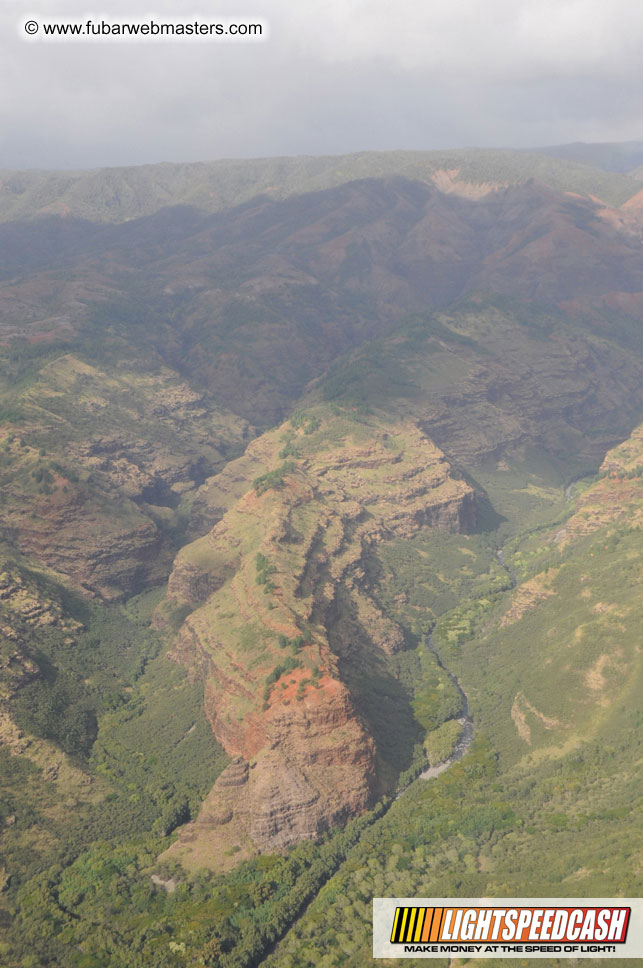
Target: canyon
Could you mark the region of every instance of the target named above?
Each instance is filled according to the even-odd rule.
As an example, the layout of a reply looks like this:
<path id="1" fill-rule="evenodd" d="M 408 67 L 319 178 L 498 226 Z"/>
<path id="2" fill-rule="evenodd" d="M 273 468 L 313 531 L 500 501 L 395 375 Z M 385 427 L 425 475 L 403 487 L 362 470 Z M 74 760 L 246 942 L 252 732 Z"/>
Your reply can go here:
<path id="1" fill-rule="evenodd" d="M 300 929 L 315 934 L 315 904 L 336 913 L 344 862 L 375 891 L 417 890 L 442 841 L 459 879 L 450 889 L 519 894 L 507 838 L 532 859 L 537 830 L 540 888 L 563 856 L 583 889 L 619 890 L 610 858 L 596 859 L 577 831 L 589 824 L 601 843 L 636 797 L 622 752 L 634 742 L 639 665 L 634 633 L 638 612 L 642 414 L 643 198 L 639 177 L 527 152 L 365 153 L 340 159 L 282 159 L 64 174 L 2 173 L 0 193 L 0 750 L 9 780 L 2 834 L 9 858 L 0 878 L 0 931 L 14 948 L 28 910 L 49 911 L 60 928 L 50 964 L 65 965 L 67 938 L 88 958 L 113 957 L 120 968 L 138 945 L 150 965 L 172 942 L 207 964 L 258 964 L 329 878 Z M 113 875 L 136 894 L 137 926 L 116 927 L 93 908 L 94 884 Z M 217 907 L 213 939 L 181 904 L 210 884 L 200 903 Z M 531 770 L 552 802 L 528 799 Z M 379 834 L 393 853 L 379 869 Z M 289 913 L 270 918 L 261 906 L 282 904 Z M 622 862 L 636 880 L 634 849 Z M 45 928 L 32 929 L 43 958 Z M 288 940 L 274 957 L 289 965 Z M 298 902 L 284 892 L 307 883 Z M 99 920 L 95 939 L 79 930 Z M 113 905 L 114 924 L 131 917 Z"/>

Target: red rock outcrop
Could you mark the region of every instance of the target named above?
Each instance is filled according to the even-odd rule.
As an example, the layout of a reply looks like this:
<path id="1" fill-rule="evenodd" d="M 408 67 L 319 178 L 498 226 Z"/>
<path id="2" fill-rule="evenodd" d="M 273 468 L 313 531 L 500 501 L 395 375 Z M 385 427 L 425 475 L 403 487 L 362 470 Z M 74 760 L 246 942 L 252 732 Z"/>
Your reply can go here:
<path id="1" fill-rule="evenodd" d="M 336 680 L 324 676 L 318 687 L 308 686 L 302 702 L 295 701 L 296 683 L 301 681 L 301 672 L 263 721 L 261 731 L 248 730 L 245 739 L 250 745 L 219 778 L 205 802 L 198 819 L 184 828 L 172 852 L 190 866 L 198 863 L 204 840 L 215 841 L 226 838 L 226 826 L 232 821 L 234 831 L 241 829 L 257 849 L 274 850 L 300 840 L 316 838 L 329 827 L 344 822 L 370 805 L 375 784 L 375 745 L 358 720 L 345 687 Z M 261 743 L 261 749 L 253 756 L 253 746 Z"/>
<path id="2" fill-rule="evenodd" d="M 391 654 L 404 646 L 402 630 L 382 613 L 369 593 L 364 567 L 372 546 L 391 537 L 409 537 L 428 527 L 457 533 L 475 522 L 474 496 L 469 484 L 453 478 L 443 454 L 411 422 L 386 425 L 374 419 L 368 427 L 322 414 L 313 416 L 305 430 L 285 430 L 292 450 L 299 457 L 278 469 L 285 428 L 270 432 L 251 444 L 246 454 L 205 489 L 217 508 L 227 501 L 231 505 L 209 534 L 180 551 L 169 585 L 169 606 L 201 603 L 182 624 L 171 655 L 205 683 L 205 710 L 216 738 L 231 755 L 242 758 L 218 779 L 197 820 L 186 828 L 171 852 L 189 866 L 223 863 L 224 845 L 236 844 L 240 851 L 274 849 L 314 836 L 368 807 L 378 791 L 375 745 L 341 677 L 341 664 L 329 645 L 328 630 L 340 611 L 369 649 Z M 260 466 L 269 476 L 254 477 Z"/>

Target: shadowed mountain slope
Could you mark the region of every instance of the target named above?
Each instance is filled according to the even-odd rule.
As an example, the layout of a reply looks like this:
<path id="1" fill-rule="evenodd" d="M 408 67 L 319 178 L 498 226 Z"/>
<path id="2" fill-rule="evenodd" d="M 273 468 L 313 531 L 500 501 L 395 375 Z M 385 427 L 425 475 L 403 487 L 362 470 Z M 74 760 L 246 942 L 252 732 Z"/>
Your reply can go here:
<path id="1" fill-rule="evenodd" d="M 177 369 L 221 405 L 260 425 L 276 423 L 313 377 L 320 376 L 337 355 L 388 330 L 406 314 L 436 309 L 467 293 L 481 289 L 559 308 L 618 339 L 621 317 L 639 319 L 643 297 L 639 209 L 609 209 L 597 202 L 557 192 L 535 183 L 495 190 L 476 200 L 446 194 L 424 183 L 395 178 L 352 182 L 335 189 L 278 202 L 261 199 L 211 217 L 190 209 L 171 209 L 115 227 L 64 232 L 64 221 L 44 223 L 51 243 L 43 247 L 41 222 L 21 225 L 27 250 L 30 235 L 37 241 L 32 272 L 5 280 L 0 307 L 0 335 L 20 349 L 25 344 L 66 342 L 88 353 L 117 360 L 137 352 Z M 0 229 L 0 253 L 9 273 L 18 227 L 14 224 Z M 68 241 L 57 245 L 59 229 Z"/>
<path id="2" fill-rule="evenodd" d="M 600 151 L 593 163 L 584 156 L 565 158 L 566 146 L 529 152 L 491 149 L 466 149 L 431 151 L 364 152 L 346 155 L 313 157 L 307 156 L 176 164 L 163 164 L 82 171 L 0 171 L 0 221 L 10 221 L 42 215 L 55 214 L 111 223 L 148 215 L 167 205 L 188 204 L 210 212 L 229 208 L 265 193 L 277 199 L 333 187 L 355 179 L 396 175 L 446 184 L 452 190 L 476 194 L 496 185 L 519 184 L 534 177 L 551 187 L 593 195 L 618 205 L 638 190 L 636 182 L 620 173 L 624 168 L 606 171 Z M 612 147 L 615 156 L 628 149 L 626 145 Z"/>
<path id="3" fill-rule="evenodd" d="M 293 952 L 298 929 L 275 956 L 285 965 L 364 963 L 362 898 L 448 883 L 453 894 L 519 894 L 519 877 L 534 869 L 534 890 L 617 892 L 615 859 L 621 853 L 628 886 L 640 882 L 630 820 L 624 844 L 609 824 L 633 806 L 637 790 L 624 753 L 634 733 L 641 663 L 635 638 L 640 549 L 640 424 L 643 407 L 643 195 L 635 179 L 518 151 L 372 154 L 67 174 L 8 174 L 0 195 L 0 479 L 0 754 L 9 789 L 0 814 L 9 861 L 0 872 L 0 952 L 12 968 L 29 963 L 68 968 L 70 946 L 78 964 L 256 966 L 345 859 L 349 866 L 318 900 L 331 925 L 322 959 Z M 426 766 L 449 762 L 470 714 L 477 741 L 470 753 L 426 788 L 412 782 Z M 339 898 L 358 912 L 355 944 L 337 924 Z M 300 931 L 319 931 L 314 910 Z M 593 849 L 588 831 L 615 849 Z"/>
<path id="4" fill-rule="evenodd" d="M 424 183 L 397 177 L 365 180 L 279 202 L 260 199 L 213 216 L 181 207 L 116 226 L 91 226 L 55 218 L 0 227 L 0 252 L 7 274 L 20 251 L 32 253 L 33 264 L 6 278 L 0 298 L 0 394 L 6 420 L 4 505 L 0 513 L 8 541 L 91 590 L 116 598 L 159 581 L 190 514 L 189 505 L 199 485 L 256 431 L 281 421 L 304 391 L 342 355 L 357 353 L 331 372 L 324 396 L 378 405 L 377 392 L 415 408 L 429 437 L 458 461 L 477 461 L 520 443 L 572 455 L 587 467 L 639 417 L 643 269 L 638 208 L 616 209 L 531 182 L 467 199 Z M 504 311 L 497 297 L 462 298 L 483 290 L 511 298 Z M 79 542 L 77 529 L 85 519 L 93 524 Z M 440 316 L 436 311 L 459 300 L 458 308 Z"/>

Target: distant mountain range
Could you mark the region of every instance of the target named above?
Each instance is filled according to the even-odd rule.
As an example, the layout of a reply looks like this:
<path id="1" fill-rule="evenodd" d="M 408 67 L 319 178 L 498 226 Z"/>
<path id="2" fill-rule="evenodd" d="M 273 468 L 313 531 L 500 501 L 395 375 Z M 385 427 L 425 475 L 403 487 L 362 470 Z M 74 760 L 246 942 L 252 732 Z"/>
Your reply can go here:
<path id="1" fill-rule="evenodd" d="M 119 222 L 152 214 L 163 207 L 184 204 L 209 212 L 219 211 L 263 195 L 276 199 L 327 189 L 358 179 L 395 175 L 429 182 L 437 177 L 443 189 L 453 179 L 480 187 L 488 184 L 517 185 L 533 178 L 553 188 L 595 195 L 606 201 L 621 204 L 642 189 L 630 172 L 643 163 L 643 149 L 638 142 L 621 145 L 570 145 L 529 151 L 482 149 L 368 152 L 339 156 L 306 156 L 177 164 L 173 163 L 82 171 L 0 171 L 0 220 L 14 220 L 49 214 L 72 216 L 98 222 Z"/>
<path id="2" fill-rule="evenodd" d="M 643 142 L 614 145 L 566 145 L 529 152 L 473 149 L 231 161 L 75 172 L 0 172 L 0 758 L 8 780 L 0 814 L 6 857 L 0 876 L 0 940 L 7 965 L 109 966 L 365 964 L 368 954 L 371 896 L 604 896 L 641 893 L 640 790 L 633 753 L 642 740 L 640 625 L 643 367 Z M 471 716 L 474 743 L 460 762 L 450 759 Z M 415 779 L 440 761 L 452 764 L 436 780 Z"/>
<path id="3" fill-rule="evenodd" d="M 643 165 L 643 142 L 639 141 L 617 143 L 589 143 L 577 142 L 566 145 L 561 145 L 535 149 L 538 154 L 543 154 L 579 163 L 607 171 L 618 172 L 631 175 L 636 178 L 640 178 L 640 170 Z"/>

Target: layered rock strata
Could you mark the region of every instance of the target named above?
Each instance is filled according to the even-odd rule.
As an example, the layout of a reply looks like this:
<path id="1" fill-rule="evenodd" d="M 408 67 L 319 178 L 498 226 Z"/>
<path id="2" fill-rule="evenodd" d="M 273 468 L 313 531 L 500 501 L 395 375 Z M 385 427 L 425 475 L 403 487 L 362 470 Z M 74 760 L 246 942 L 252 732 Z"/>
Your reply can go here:
<path id="1" fill-rule="evenodd" d="M 236 840 L 239 850 L 272 850 L 318 834 L 369 806 L 379 790 L 375 746 L 341 677 L 341 666 L 328 641 L 329 626 L 347 613 L 371 649 L 391 654 L 404 646 L 402 630 L 383 614 L 369 594 L 365 570 L 372 545 L 392 537 L 409 537 L 428 527 L 457 533 L 473 526 L 475 519 L 474 493 L 468 484 L 454 478 L 443 453 L 411 422 L 383 426 L 375 418 L 361 423 L 322 411 L 299 426 L 272 431 L 251 444 L 246 455 L 208 485 L 208 493 L 218 508 L 227 501 L 230 506 L 209 534 L 180 551 L 169 584 L 169 599 L 156 618 L 161 624 L 174 607 L 194 608 L 177 635 L 172 655 L 205 681 L 205 710 L 217 740 L 239 760 L 218 779 L 197 821 L 185 828 L 171 852 L 189 866 L 205 862 L 222 863 L 223 845 Z"/>

